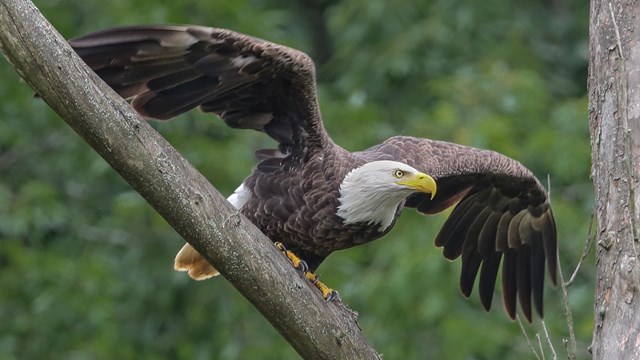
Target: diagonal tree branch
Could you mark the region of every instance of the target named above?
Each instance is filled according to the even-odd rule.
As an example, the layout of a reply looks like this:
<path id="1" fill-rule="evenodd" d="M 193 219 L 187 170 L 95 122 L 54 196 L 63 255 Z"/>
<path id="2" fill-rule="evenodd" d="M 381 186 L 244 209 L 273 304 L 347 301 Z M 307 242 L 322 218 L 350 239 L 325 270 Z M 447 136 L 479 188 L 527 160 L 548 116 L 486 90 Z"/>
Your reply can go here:
<path id="1" fill-rule="evenodd" d="M 127 103 L 107 87 L 75 54 L 65 41 L 28 0 L 0 0 L 0 49 L 16 70 L 55 111 L 136 190 L 161 214 L 182 237 L 201 253 L 255 306 L 305 359 L 369 359 L 378 357 L 362 334 L 351 311 L 339 301 L 327 303 L 302 275 L 298 273 L 262 233 L 227 203 L 215 189 L 153 129 L 131 109 Z"/>

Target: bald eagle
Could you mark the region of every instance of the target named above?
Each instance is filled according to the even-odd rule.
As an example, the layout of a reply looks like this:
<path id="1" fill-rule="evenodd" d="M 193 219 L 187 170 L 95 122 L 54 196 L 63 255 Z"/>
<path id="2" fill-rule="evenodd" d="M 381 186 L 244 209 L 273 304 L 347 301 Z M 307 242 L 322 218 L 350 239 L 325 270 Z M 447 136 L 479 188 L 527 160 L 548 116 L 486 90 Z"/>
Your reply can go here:
<path id="1" fill-rule="evenodd" d="M 526 318 L 531 322 L 532 300 L 538 314 L 542 317 L 545 262 L 553 285 L 556 280 L 556 228 L 547 194 L 537 178 L 520 163 L 499 153 L 441 141 L 405 136 L 394 136 L 363 151 L 350 152 L 335 144 L 324 129 L 317 100 L 314 63 L 305 53 L 229 30 L 187 25 L 183 26 L 132 26 L 105 30 L 70 40 L 72 47 L 101 78 L 145 117 L 166 120 L 197 107 L 203 111 L 216 114 L 230 127 L 264 132 L 278 143 L 277 148 L 256 150 L 257 166 L 228 200 L 272 240 L 304 261 L 306 271 L 312 272 L 334 251 L 370 242 L 388 233 L 404 208 L 413 208 L 423 214 L 435 214 L 455 205 L 434 242 L 448 259 L 462 258 L 460 285 L 463 294 L 469 297 L 477 277 L 480 300 L 486 310 L 490 309 L 500 262 L 502 266 L 503 303 L 509 317 L 515 318 L 517 299 Z M 217 275 L 217 271 L 187 243 L 176 256 L 175 266 L 197 280 Z"/>

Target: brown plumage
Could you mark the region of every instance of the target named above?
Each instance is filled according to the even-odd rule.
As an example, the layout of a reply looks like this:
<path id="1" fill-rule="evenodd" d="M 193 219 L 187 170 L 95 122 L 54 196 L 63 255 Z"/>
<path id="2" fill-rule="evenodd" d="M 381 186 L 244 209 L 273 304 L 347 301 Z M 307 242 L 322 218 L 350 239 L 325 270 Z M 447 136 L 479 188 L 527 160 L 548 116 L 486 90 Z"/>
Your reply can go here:
<path id="1" fill-rule="evenodd" d="M 100 76 L 141 114 L 149 118 L 168 119 L 197 107 L 220 116 L 229 127 L 262 131 L 278 142 L 278 149 L 257 150 L 258 166 L 230 200 L 273 241 L 279 241 L 307 262 L 312 271 L 333 251 L 369 242 L 387 233 L 404 207 L 411 207 L 424 214 L 434 214 L 456 205 L 435 240 L 447 259 L 463 258 L 460 285 L 465 296 L 470 296 L 476 277 L 483 308 L 490 310 L 499 266 L 502 261 L 503 302 L 509 317 L 514 318 L 518 301 L 526 318 L 531 321 L 532 298 L 535 309 L 542 317 L 545 262 L 554 285 L 556 276 L 556 228 L 546 192 L 532 173 L 518 162 L 498 153 L 440 141 L 402 136 L 393 137 L 364 151 L 351 153 L 334 144 L 324 129 L 317 104 L 314 63 L 307 55 L 299 51 L 226 30 L 195 26 L 134 26 L 98 32 L 69 41 L 75 50 Z M 366 164 L 376 162 L 375 171 L 395 164 L 379 160 L 399 162 L 415 169 L 403 168 L 401 174 L 418 170 L 433 177 L 437 183 L 437 191 L 408 191 L 392 206 L 388 225 L 374 215 L 370 220 L 350 221 L 355 213 L 346 197 L 345 177 Z M 210 277 L 216 269 L 202 264 L 203 258 L 187 245 L 176 258 L 176 268 L 190 271 L 193 277 Z"/>

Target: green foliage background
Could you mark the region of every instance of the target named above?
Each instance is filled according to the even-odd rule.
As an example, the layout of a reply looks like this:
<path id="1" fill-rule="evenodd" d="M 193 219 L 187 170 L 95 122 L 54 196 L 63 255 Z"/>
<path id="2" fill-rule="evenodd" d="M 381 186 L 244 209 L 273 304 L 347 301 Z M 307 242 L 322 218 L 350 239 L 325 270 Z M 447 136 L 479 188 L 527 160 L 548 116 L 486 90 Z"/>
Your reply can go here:
<path id="1" fill-rule="evenodd" d="M 304 50 L 317 59 L 321 104 L 326 126 L 336 142 L 351 150 L 362 149 L 397 133 L 441 139 L 500 151 L 523 162 L 542 179 L 550 178 L 565 277 L 569 276 L 577 263 L 589 230 L 592 202 L 586 92 L 588 3 L 574 0 L 538 1 L 339 1 L 229 0 L 160 2 L 147 0 L 123 1 L 40 0 L 35 3 L 61 33 L 68 38 L 115 25 L 138 23 L 189 23 L 225 27 Z M 0 64 L 0 358 L 5 359 L 290 359 L 298 357 L 270 326 L 223 278 L 197 283 L 172 270 L 173 257 L 183 243 L 172 229 L 40 100 L 33 98 L 31 91 L 4 60 Z M 518 359 L 534 357 L 517 323 L 507 320 L 497 295 L 492 313 L 482 311 L 476 294 L 465 300 L 458 289 L 459 262 L 446 262 L 432 242 L 446 215 L 425 218 L 407 210 L 392 233 L 379 242 L 334 254 L 319 270 L 325 282 L 339 290 L 344 301 L 360 314 L 360 325 L 377 350 L 390 359 Z M 220 120 L 194 111 L 174 121 L 153 125 L 224 193 L 229 195 L 253 167 L 253 150 L 271 144 L 263 134 L 229 130 Z M 592 328 L 593 258 L 589 258 L 570 290 L 580 356 L 586 356 Z M 547 288 L 545 321 L 558 357 L 566 357 L 562 342 L 568 335 L 560 289 Z M 543 334 L 539 319 L 525 327 L 536 347 L 535 333 Z M 548 358 L 552 352 L 542 341 Z"/>

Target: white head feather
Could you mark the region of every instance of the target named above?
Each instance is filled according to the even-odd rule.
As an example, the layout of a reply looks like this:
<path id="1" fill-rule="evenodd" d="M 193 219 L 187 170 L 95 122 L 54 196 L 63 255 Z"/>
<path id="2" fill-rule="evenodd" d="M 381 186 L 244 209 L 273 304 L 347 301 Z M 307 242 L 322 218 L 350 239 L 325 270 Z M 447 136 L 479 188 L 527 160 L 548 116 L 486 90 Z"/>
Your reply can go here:
<path id="1" fill-rule="evenodd" d="M 413 167 L 394 161 L 381 160 L 367 163 L 353 170 L 347 174 L 340 186 L 340 204 L 338 208 L 337 215 L 343 219 L 345 224 L 349 224 L 361 222 L 380 225 L 379 231 L 387 229 L 392 223 L 400 206 L 406 198 L 417 190 L 402 184 L 398 175 L 413 176 L 421 173 Z"/>

